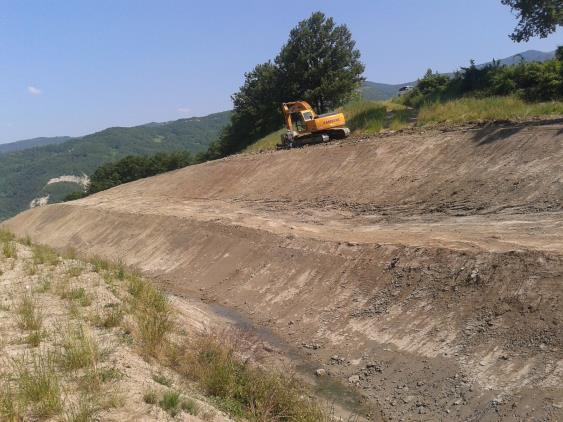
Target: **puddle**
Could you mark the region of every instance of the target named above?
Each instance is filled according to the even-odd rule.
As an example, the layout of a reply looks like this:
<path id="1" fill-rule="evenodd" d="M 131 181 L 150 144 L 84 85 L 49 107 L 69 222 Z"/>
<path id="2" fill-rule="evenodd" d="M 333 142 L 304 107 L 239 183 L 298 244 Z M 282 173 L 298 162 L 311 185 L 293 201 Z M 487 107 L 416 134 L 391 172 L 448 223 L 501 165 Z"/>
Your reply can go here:
<path id="1" fill-rule="evenodd" d="M 235 310 L 220 305 L 215 303 L 207 303 L 207 305 L 215 314 L 228 320 L 237 328 L 243 331 L 250 333 L 279 350 L 295 364 L 296 369 L 300 376 L 304 377 L 310 381 L 316 394 L 322 399 L 331 404 L 339 406 L 346 412 L 361 415 L 374 412 L 364 404 L 365 400 L 362 395 L 339 380 L 330 376 L 317 377 L 313 375 L 315 370 L 322 367 L 321 363 L 312 360 L 306 357 L 295 347 L 290 345 L 277 335 L 270 329 L 266 327 L 256 326 L 251 320 L 241 313 Z"/>

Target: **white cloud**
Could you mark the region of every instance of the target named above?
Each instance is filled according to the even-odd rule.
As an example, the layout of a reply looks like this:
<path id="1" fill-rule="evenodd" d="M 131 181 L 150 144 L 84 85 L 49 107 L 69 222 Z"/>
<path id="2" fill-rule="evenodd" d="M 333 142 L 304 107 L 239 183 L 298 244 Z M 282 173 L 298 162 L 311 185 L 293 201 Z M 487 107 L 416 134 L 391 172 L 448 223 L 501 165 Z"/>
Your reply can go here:
<path id="1" fill-rule="evenodd" d="M 37 96 L 42 94 L 42 90 L 34 86 L 29 85 L 27 88 L 28 93 L 32 95 Z"/>
<path id="2" fill-rule="evenodd" d="M 181 107 L 177 109 L 177 111 L 178 113 L 186 115 L 190 115 L 192 111 L 190 108 L 185 107 Z"/>

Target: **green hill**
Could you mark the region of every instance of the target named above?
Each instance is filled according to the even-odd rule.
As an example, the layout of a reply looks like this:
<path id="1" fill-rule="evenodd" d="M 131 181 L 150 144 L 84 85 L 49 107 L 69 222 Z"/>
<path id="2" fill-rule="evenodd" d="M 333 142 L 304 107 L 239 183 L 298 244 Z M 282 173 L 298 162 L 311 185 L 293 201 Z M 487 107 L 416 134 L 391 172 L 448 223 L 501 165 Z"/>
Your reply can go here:
<path id="1" fill-rule="evenodd" d="M 144 155 L 182 150 L 186 150 L 195 153 L 203 152 L 218 135 L 220 131 L 229 121 L 230 111 L 158 124 L 152 123 L 131 128 L 117 127 L 111 128 L 80 138 L 75 138 L 63 143 L 31 148 L 21 151 L 0 154 L 0 220 L 10 217 L 29 207 L 32 200 L 49 195 L 49 203 L 61 201 L 67 194 L 77 190 L 77 184 L 65 180 L 47 185 L 51 179 L 69 175 L 76 176 L 89 175 L 104 163 L 117 160 L 129 155 Z"/>
<path id="2" fill-rule="evenodd" d="M 13 142 L 2 144 L 0 144 L 0 154 L 24 150 L 36 147 L 49 145 L 54 144 L 59 144 L 68 141 L 73 138 L 65 136 L 61 136 L 59 137 L 41 137 L 29 139 Z"/>

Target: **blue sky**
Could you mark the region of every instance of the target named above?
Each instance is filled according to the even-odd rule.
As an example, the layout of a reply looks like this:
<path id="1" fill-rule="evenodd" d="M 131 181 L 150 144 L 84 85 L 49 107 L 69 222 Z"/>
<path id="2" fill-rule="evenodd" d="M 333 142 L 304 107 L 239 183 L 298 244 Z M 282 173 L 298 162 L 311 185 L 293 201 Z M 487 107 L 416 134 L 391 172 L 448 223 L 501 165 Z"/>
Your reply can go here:
<path id="1" fill-rule="evenodd" d="M 111 126 L 129 126 L 154 121 L 164 121 L 225 110 L 231 107 L 230 95 L 240 86 L 245 71 L 275 56 L 295 24 L 319 9 L 350 28 L 361 52 L 368 81 L 399 83 L 414 80 L 429 67 L 441 71 L 451 71 L 473 59 L 479 62 L 505 57 L 529 49 L 550 51 L 563 42 L 561 30 L 546 39 L 535 39 L 528 43 L 515 44 L 507 36 L 516 24 L 516 19 L 499 0 L 363 0 L 333 0 L 318 2 L 290 2 L 262 0 L 218 1 L 129 0 L 35 1 L 0 0 L 0 143 L 38 136 L 82 135 Z"/>

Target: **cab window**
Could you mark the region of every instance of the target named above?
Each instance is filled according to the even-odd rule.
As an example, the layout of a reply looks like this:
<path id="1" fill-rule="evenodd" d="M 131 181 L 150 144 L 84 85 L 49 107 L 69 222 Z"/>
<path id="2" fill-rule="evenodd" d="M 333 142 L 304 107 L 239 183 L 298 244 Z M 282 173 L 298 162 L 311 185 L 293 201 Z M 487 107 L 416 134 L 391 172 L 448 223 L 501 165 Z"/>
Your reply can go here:
<path id="1" fill-rule="evenodd" d="M 313 120 L 313 114 L 310 112 L 303 112 L 303 117 L 304 121 L 308 121 Z"/>

